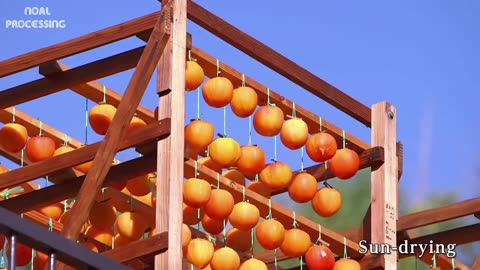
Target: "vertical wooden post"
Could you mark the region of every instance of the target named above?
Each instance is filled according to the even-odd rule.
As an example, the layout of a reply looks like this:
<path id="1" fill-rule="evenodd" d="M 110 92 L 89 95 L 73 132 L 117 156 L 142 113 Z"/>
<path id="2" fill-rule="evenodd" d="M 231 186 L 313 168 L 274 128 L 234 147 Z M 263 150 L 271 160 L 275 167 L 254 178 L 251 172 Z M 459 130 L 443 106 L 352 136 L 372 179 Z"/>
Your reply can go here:
<path id="1" fill-rule="evenodd" d="M 168 269 L 182 269 L 182 255 L 181 236 L 183 219 L 181 210 L 183 205 L 183 179 L 184 157 L 183 152 L 184 146 L 185 84 L 186 12 L 187 0 L 171 0 L 162 2 L 166 5 L 171 5 L 173 12 L 172 34 L 165 50 L 158 64 L 157 91 L 159 95 L 159 120 L 167 117 L 171 118 L 171 135 L 158 143 L 157 176 L 156 229 L 157 233 L 168 231 L 168 251 L 155 257 L 155 269 L 159 270 Z"/>
<path id="2" fill-rule="evenodd" d="M 396 108 L 386 102 L 380 102 L 372 106 L 372 136 L 371 134 L 372 147 L 379 146 L 383 146 L 385 158 L 384 163 L 379 169 L 371 173 L 371 244 L 387 244 L 391 247 L 397 247 L 396 232 L 396 225 L 398 217 L 397 210 L 397 186 L 398 182 L 396 146 Z M 382 255 L 381 264 L 385 270 L 397 270 L 397 252 L 393 251 L 389 254 Z"/>

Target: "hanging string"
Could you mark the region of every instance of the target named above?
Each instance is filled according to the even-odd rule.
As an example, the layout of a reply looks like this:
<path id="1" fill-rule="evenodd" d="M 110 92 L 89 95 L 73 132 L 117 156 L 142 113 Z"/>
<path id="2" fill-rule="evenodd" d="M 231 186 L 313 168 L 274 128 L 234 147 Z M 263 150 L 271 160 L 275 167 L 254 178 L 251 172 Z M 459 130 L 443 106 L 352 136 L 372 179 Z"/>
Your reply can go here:
<path id="1" fill-rule="evenodd" d="M 0 256 L 0 267 L 3 268 L 6 266 L 5 263 L 5 251 L 3 247 L 2 248 Z"/>
<path id="2" fill-rule="evenodd" d="M 194 177 L 196 178 L 198 175 L 198 163 L 196 159 L 194 162 Z"/>
<path id="3" fill-rule="evenodd" d="M 299 224 L 298 223 L 296 220 L 296 214 L 294 210 L 293 213 L 293 227 L 296 228 L 297 228 Z"/>
<path id="4" fill-rule="evenodd" d="M 53 231 L 53 223 L 52 218 L 49 218 L 48 223 L 48 229 L 49 231 Z"/>
<path id="5" fill-rule="evenodd" d="M 432 258 L 433 263 L 432 267 L 435 268 L 436 268 L 436 254 L 434 251 Z"/>
<path id="6" fill-rule="evenodd" d="M 254 230 L 256 229 L 252 228 L 251 231 L 251 257 L 254 258 L 254 240 L 255 232 Z"/>
<path id="7" fill-rule="evenodd" d="M 221 72 L 220 69 L 220 63 L 219 59 L 216 59 L 216 76 L 219 77 Z"/>
<path id="8" fill-rule="evenodd" d="M 343 148 L 346 148 L 346 143 L 345 130 L 342 130 L 342 136 Z"/>
<path id="9" fill-rule="evenodd" d="M 451 258 L 452 270 L 455 270 L 456 269 L 455 262 L 455 258 Z"/>
<path id="10" fill-rule="evenodd" d="M 65 133 L 64 135 L 64 145 L 67 146 L 69 141 L 68 137 Z"/>
<path id="11" fill-rule="evenodd" d="M 34 260 L 35 256 L 36 256 L 36 252 L 34 248 L 32 248 L 31 251 L 31 255 L 32 255 L 30 263 L 30 270 L 31 270 L 35 269 L 33 268 L 34 266 L 34 262 L 33 264 Z"/>
<path id="12" fill-rule="evenodd" d="M 24 167 L 24 149 L 22 149 L 21 152 L 21 162 L 20 166 L 23 167 Z"/>
<path id="13" fill-rule="evenodd" d="M 279 269 L 278 268 L 278 264 L 277 253 L 277 249 L 275 249 L 274 252 L 274 266 L 275 270 Z"/>
<path id="14" fill-rule="evenodd" d="M 226 107 L 228 106 L 224 106 L 223 109 L 223 136 L 226 137 L 227 137 L 227 130 L 226 132 L 227 126 L 227 111 Z"/>
<path id="15" fill-rule="evenodd" d="M 37 120 L 39 121 L 39 136 L 42 136 L 43 135 L 42 126 L 43 125 L 42 122 L 38 116 Z"/>
<path id="16" fill-rule="evenodd" d="M 225 246 L 227 246 L 227 242 L 226 231 L 226 224 L 227 226 L 226 221 L 224 218 L 223 223 L 223 241 Z"/>
<path id="17" fill-rule="evenodd" d="M 217 189 L 220 189 L 220 175 L 217 171 L 216 177 L 217 181 Z"/>
<path id="18" fill-rule="evenodd" d="M 191 52 L 191 50 L 188 50 L 188 61 L 192 61 Z"/>
<path id="19" fill-rule="evenodd" d="M 101 191 L 101 202 L 104 202 L 105 200 L 105 189 L 107 188 L 102 188 Z"/>
<path id="20" fill-rule="evenodd" d="M 246 86 L 246 81 L 245 76 L 242 72 L 242 77 L 241 86 L 244 87 Z"/>
<path id="21" fill-rule="evenodd" d="M 254 181 L 257 182 L 259 182 L 259 174 L 256 174 L 255 177 Z"/>
<path id="22" fill-rule="evenodd" d="M 320 244 L 322 240 L 321 241 L 322 235 L 322 229 L 321 224 L 318 224 L 318 228 L 319 234 L 317 241 L 317 244 Z"/>
<path id="23" fill-rule="evenodd" d="M 248 118 L 248 145 L 252 145 L 252 117 L 251 114 Z"/>
<path id="24" fill-rule="evenodd" d="M 200 120 L 201 119 L 200 108 L 200 88 L 198 88 L 197 91 L 197 120 Z"/>
<path id="25" fill-rule="evenodd" d="M 14 106 L 12 109 L 12 123 L 15 123 L 16 121 L 16 109 Z"/>
<path id="26" fill-rule="evenodd" d="M 300 259 L 300 270 L 304 269 L 303 268 L 303 256 L 301 256 Z"/>
<path id="27" fill-rule="evenodd" d="M 275 104 L 270 102 L 270 88 L 267 88 L 267 105 L 270 106 L 275 106 Z"/>
<path id="28" fill-rule="evenodd" d="M 49 180 L 48 176 L 45 176 L 45 187 L 48 187 L 49 181 Z"/>
<path id="29" fill-rule="evenodd" d="M 88 143 L 88 126 L 89 120 L 88 122 L 89 108 L 89 100 L 87 97 L 85 100 L 85 135 L 84 144 L 87 145 Z"/>
<path id="30" fill-rule="evenodd" d="M 242 200 L 245 201 L 246 201 L 246 193 L 245 186 L 242 186 Z"/>
<path id="31" fill-rule="evenodd" d="M 130 210 L 130 212 L 133 212 L 134 210 L 134 199 L 131 195 L 129 198 Z"/>
<path id="32" fill-rule="evenodd" d="M 304 146 L 302 146 L 300 150 L 301 150 L 301 160 L 300 171 L 304 171 Z"/>
<path id="33" fill-rule="evenodd" d="M 319 131 L 322 132 L 323 130 L 322 117 L 319 117 Z"/>
<path id="34" fill-rule="evenodd" d="M 272 161 L 275 162 L 277 161 L 277 135 L 275 135 L 274 138 L 274 150 L 273 157 Z"/>
<path id="35" fill-rule="evenodd" d="M 347 254 L 347 250 L 346 237 L 343 238 L 344 242 L 343 240 L 344 244 L 344 253 L 343 258 L 346 258 L 344 259 L 348 258 Z"/>
<path id="36" fill-rule="evenodd" d="M 65 213 L 68 209 L 68 204 L 67 200 L 64 200 L 63 204 L 64 208 L 63 210 Z"/>
<path id="37" fill-rule="evenodd" d="M 269 211 L 267 217 L 266 215 L 265 219 L 271 219 L 272 217 L 272 210 L 271 203 L 271 199 L 269 199 L 268 202 Z"/>
<path id="38" fill-rule="evenodd" d="M 197 210 L 197 215 L 198 221 L 197 226 L 197 230 L 200 230 L 200 225 L 201 221 L 200 223 L 201 217 L 201 210 L 199 207 Z"/>
<path id="39" fill-rule="evenodd" d="M 106 87 L 107 86 L 103 85 L 103 101 L 101 102 L 106 103 Z"/>
<path id="40" fill-rule="evenodd" d="M 292 105 L 292 118 L 296 118 L 296 113 L 295 102 L 293 102 Z"/>

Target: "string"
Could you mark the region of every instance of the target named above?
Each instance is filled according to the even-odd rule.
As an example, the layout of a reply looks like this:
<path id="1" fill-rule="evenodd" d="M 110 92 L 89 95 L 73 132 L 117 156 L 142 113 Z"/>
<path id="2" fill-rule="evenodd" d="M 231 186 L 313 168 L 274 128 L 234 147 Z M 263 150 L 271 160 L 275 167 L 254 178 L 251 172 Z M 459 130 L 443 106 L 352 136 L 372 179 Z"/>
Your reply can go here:
<path id="1" fill-rule="evenodd" d="M 191 50 L 188 50 L 188 60 L 191 61 L 192 61 L 191 52 Z"/>
<path id="2" fill-rule="evenodd" d="M 103 103 L 106 103 L 106 87 L 107 86 L 103 85 Z"/>
<path id="3" fill-rule="evenodd" d="M 321 129 L 323 129 L 322 118 L 323 117 L 319 117 L 319 128 L 320 132 L 324 131 Z"/>
<path id="4" fill-rule="evenodd" d="M 292 118 L 296 118 L 296 113 L 295 102 L 293 102 L 292 105 Z"/>
<path id="5" fill-rule="evenodd" d="M 24 149 L 22 149 L 21 152 L 21 165 L 20 163 L 21 167 L 24 167 Z"/>
<path id="6" fill-rule="evenodd" d="M 433 264 L 433 268 L 436 268 L 436 254 L 434 251 L 432 258 Z"/>
<path id="7" fill-rule="evenodd" d="M 219 59 L 216 59 L 216 76 L 219 77 L 221 72 L 220 69 L 220 63 Z"/>
<path id="8" fill-rule="evenodd" d="M 300 270 L 304 269 L 303 268 L 303 256 L 301 256 L 300 259 Z"/>
<path id="9" fill-rule="evenodd" d="M 201 211 L 199 207 L 197 210 L 197 215 L 198 221 L 197 226 L 197 230 L 200 230 L 200 225 L 201 215 Z"/>
<path id="10" fill-rule="evenodd" d="M 318 228 L 319 234 L 317 242 L 320 243 L 321 243 L 322 231 L 322 229 L 321 224 L 318 224 Z"/>
<path id="11" fill-rule="evenodd" d="M 48 187 L 49 182 L 48 177 L 49 176 L 45 176 L 45 187 Z"/>
<path id="12" fill-rule="evenodd" d="M 273 156 L 274 155 L 272 160 L 275 162 L 277 161 L 277 135 L 275 135 L 274 138 L 274 152 Z"/>
<path id="13" fill-rule="evenodd" d="M 198 175 L 198 164 L 196 159 L 194 162 L 194 171 L 195 177 L 194 175 L 195 179 Z"/>
<path id="14" fill-rule="evenodd" d="M 346 148 L 346 141 L 345 134 L 345 130 L 342 130 L 342 134 L 343 148 Z"/>
<path id="15" fill-rule="evenodd" d="M 220 175 L 217 171 L 216 177 L 217 175 L 216 179 L 217 177 L 217 189 L 221 188 L 220 187 Z"/>
<path id="16" fill-rule="evenodd" d="M 199 120 L 201 119 L 200 108 L 200 88 L 198 88 L 197 91 L 197 119 Z"/>
<path id="17" fill-rule="evenodd" d="M 63 211 L 66 212 L 68 208 L 68 205 L 67 200 L 63 200 L 65 201 L 63 203 L 64 207 Z"/>
<path id="18" fill-rule="evenodd" d="M 275 249 L 274 252 L 274 264 L 275 270 L 277 270 L 278 266 L 277 251 L 277 249 Z"/>
<path id="19" fill-rule="evenodd" d="M 345 259 L 348 258 L 347 254 L 347 250 L 346 237 L 343 238 L 344 242 L 344 255 L 343 256 Z"/>
<path id="20" fill-rule="evenodd" d="M 65 146 L 68 145 L 69 139 L 68 140 L 68 135 L 64 134 L 64 144 Z"/>
<path id="21" fill-rule="evenodd" d="M 223 133 L 224 137 L 227 137 L 227 130 L 226 132 L 227 126 L 227 112 L 226 107 L 228 106 L 224 106 L 223 109 Z"/>
<path id="22" fill-rule="evenodd" d="M 14 106 L 12 109 L 12 123 L 15 123 L 16 121 L 16 109 Z"/>
<path id="23" fill-rule="evenodd" d="M 252 117 L 251 114 L 248 118 L 248 145 L 252 145 Z"/>
<path id="24" fill-rule="evenodd" d="M 275 104 L 270 102 L 270 88 L 267 88 L 267 105 L 270 106 L 275 106 Z"/>
<path id="25" fill-rule="evenodd" d="M 257 182 L 259 182 L 259 174 L 256 174 L 255 177 L 254 181 Z"/>
<path id="26" fill-rule="evenodd" d="M 246 193 L 245 186 L 242 186 L 242 200 L 245 201 L 246 201 Z"/>
<path id="27" fill-rule="evenodd" d="M 224 218 L 223 223 L 223 237 L 224 245 L 227 246 L 227 242 L 226 231 L 226 224 L 227 226 L 226 221 Z"/>
<path id="28" fill-rule="evenodd" d="M 38 116 L 37 120 L 39 121 L 39 136 L 42 136 L 43 135 L 42 130 L 42 124 L 43 126 L 42 122 Z"/>
<path id="29" fill-rule="evenodd" d="M 134 205 L 134 199 L 131 195 L 129 198 L 130 210 L 131 213 L 132 211 L 133 213 L 134 209 L 133 203 Z"/>
<path id="30" fill-rule="evenodd" d="M 269 199 L 268 202 L 269 212 L 267 216 L 264 218 L 268 219 L 271 219 L 272 217 L 272 212 L 271 203 L 271 199 Z"/>
<path id="31" fill-rule="evenodd" d="M 293 227 L 296 228 L 298 227 L 298 222 L 296 220 L 296 214 L 294 210 L 293 212 Z"/>
<path id="32" fill-rule="evenodd" d="M 300 171 L 304 171 L 304 146 L 302 146 L 300 150 L 301 150 L 301 162 Z"/>
<path id="33" fill-rule="evenodd" d="M 244 87 L 246 86 L 246 81 L 245 76 L 242 72 L 242 79 L 241 86 Z"/>
<path id="34" fill-rule="evenodd" d="M 455 262 L 455 258 L 451 258 L 451 263 L 452 261 L 451 265 L 452 263 L 452 270 L 455 270 L 456 269 Z"/>
<path id="35" fill-rule="evenodd" d="M 49 218 L 48 223 L 48 230 L 51 231 L 53 230 L 53 225 L 52 218 Z"/>
<path id="36" fill-rule="evenodd" d="M 254 237 L 255 235 L 254 230 L 256 229 L 252 228 L 251 231 L 251 256 L 253 259 L 254 255 Z"/>
<path id="37" fill-rule="evenodd" d="M 88 143 L 88 122 L 89 108 L 88 103 L 89 105 L 89 100 L 90 99 L 86 98 L 85 103 L 85 135 L 84 144 L 87 145 Z"/>

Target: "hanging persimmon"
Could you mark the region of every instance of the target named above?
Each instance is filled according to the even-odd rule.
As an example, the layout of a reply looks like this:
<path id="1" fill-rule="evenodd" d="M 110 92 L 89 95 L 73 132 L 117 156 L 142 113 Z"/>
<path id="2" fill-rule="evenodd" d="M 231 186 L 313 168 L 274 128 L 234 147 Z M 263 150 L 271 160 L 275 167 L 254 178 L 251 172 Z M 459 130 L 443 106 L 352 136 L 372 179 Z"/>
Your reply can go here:
<path id="1" fill-rule="evenodd" d="M 132 242 L 131 240 L 125 237 L 120 234 L 117 233 L 114 238 L 114 248 L 118 248 L 119 247 L 124 246 Z"/>
<path id="2" fill-rule="evenodd" d="M 133 116 L 133 117 L 128 126 L 127 131 L 128 132 L 132 132 L 132 131 L 137 129 L 143 127 L 147 126 L 146 122 L 142 119 L 137 116 Z"/>
<path id="3" fill-rule="evenodd" d="M 319 162 L 324 162 L 332 158 L 335 154 L 337 150 L 337 144 L 335 138 L 330 134 L 323 132 L 314 134 L 308 138 L 305 145 L 305 149 L 307 154 L 312 161 Z"/>
<path id="4" fill-rule="evenodd" d="M 345 180 L 349 179 L 355 175 L 358 171 L 360 167 L 360 159 L 357 153 L 349 148 L 344 148 L 337 151 L 335 155 L 329 160 L 328 165 L 333 175 L 340 179 Z"/>
<path id="5" fill-rule="evenodd" d="M 188 245 L 188 244 L 192 239 L 192 233 L 190 227 L 184 223 L 182 225 L 182 248 L 185 249 Z"/>
<path id="6" fill-rule="evenodd" d="M 245 252 L 251 250 L 251 241 L 252 237 L 251 235 L 251 231 L 243 231 L 236 228 L 231 228 L 226 234 L 226 240 L 229 246 L 233 248 L 242 252 Z"/>
<path id="7" fill-rule="evenodd" d="M 58 220 L 60 223 L 65 224 L 69 218 L 71 213 L 71 209 L 67 209 L 69 210 L 64 211 Z M 85 222 L 81 229 L 80 233 L 82 234 L 87 232 L 87 230 L 92 226 L 87 222 Z"/>
<path id="8" fill-rule="evenodd" d="M 111 229 L 115 223 L 117 216 L 117 211 L 114 206 L 113 206 L 106 201 L 99 202 L 95 201 L 89 214 L 89 220 L 91 225 L 99 229 Z"/>
<path id="9" fill-rule="evenodd" d="M 281 128 L 280 135 L 281 143 L 289 149 L 294 150 L 299 149 L 304 146 L 308 138 L 308 127 L 306 123 L 302 119 L 298 118 L 293 118 L 286 120 L 283 124 Z"/>
<path id="10" fill-rule="evenodd" d="M 210 169 L 216 172 L 221 173 L 222 173 L 223 167 L 218 164 L 211 159 L 211 157 L 207 156 L 208 157 L 204 157 L 197 160 L 197 163 L 201 165 L 205 166 Z"/>
<path id="11" fill-rule="evenodd" d="M 229 217 L 229 221 L 232 226 L 240 230 L 246 231 L 250 230 L 257 225 L 260 217 L 260 212 L 256 206 L 247 202 L 240 202 L 235 204 L 231 213 Z"/>
<path id="12" fill-rule="evenodd" d="M 263 150 L 259 147 L 255 145 L 243 145 L 240 150 L 241 152 L 239 160 L 237 160 L 236 166 L 240 172 L 241 172 L 246 176 L 251 178 L 260 173 L 265 166 L 265 155 Z"/>
<path id="13" fill-rule="evenodd" d="M 221 108 L 229 104 L 233 97 L 233 85 L 230 80 L 224 77 L 218 77 L 212 78 L 206 81 L 202 89 L 202 95 L 206 103 L 210 106 L 216 108 Z"/>
<path id="14" fill-rule="evenodd" d="M 81 245 L 89 249 L 94 252 L 98 253 L 99 252 L 98 247 L 94 244 L 90 242 L 88 242 L 84 241 L 86 242 L 81 242 Z"/>
<path id="15" fill-rule="evenodd" d="M 209 144 L 213 141 L 214 137 L 214 126 L 209 122 L 204 120 L 196 119 L 191 121 L 188 125 L 186 125 L 184 129 L 185 137 L 185 142 L 188 146 L 197 151 L 205 150 Z"/>
<path id="16" fill-rule="evenodd" d="M 55 144 L 54 140 L 49 137 L 40 135 L 38 136 L 32 137 L 27 141 L 26 146 L 25 153 L 28 159 L 32 162 L 36 162 L 44 160 L 50 158 L 54 155 L 55 149 Z"/>
<path id="17" fill-rule="evenodd" d="M 250 87 L 244 86 L 243 87 L 239 87 L 234 90 L 232 99 L 230 103 L 231 108 L 233 113 L 240 118 L 244 118 L 248 117 L 253 114 L 258 104 L 258 96 L 254 89 Z"/>
<path id="18" fill-rule="evenodd" d="M 126 187 L 125 187 L 132 195 L 139 196 L 144 196 L 151 192 L 150 182 L 149 178 L 150 176 L 149 174 L 145 174 L 134 178 L 127 181 L 126 183 Z"/>
<path id="19" fill-rule="evenodd" d="M 235 169 L 229 169 L 231 170 L 224 171 L 221 175 L 231 180 L 241 186 L 245 186 L 245 176 L 239 171 Z M 240 193 L 236 192 L 232 194 L 232 195 L 234 199 L 235 203 L 239 202 L 243 200 L 243 195 Z"/>
<path id="20" fill-rule="evenodd" d="M 121 235 L 133 241 L 139 240 L 144 233 L 148 227 L 148 225 L 144 219 L 143 216 L 136 212 L 128 211 L 129 212 L 124 212 L 117 217 L 116 224 L 116 228 Z"/>
<path id="21" fill-rule="evenodd" d="M 233 209 L 234 205 L 234 199 L 230 192 L 222 189 L 212 189 L 210 197 L 208 201 L 204 206 L 205 213 L 211 218 L 216 220 L 220 220 L 222 221 L 228 218 Z"/>
<path id="22" fill-rule="evenodd" d="M 106 134 L 115 114 L 117 110 L 113 105 L 101 102 L 90 109 L 88 116 L 89 123 L 94 132 L 100 135 L 104 135 Z"/>
<path id="23" fill-rule="evenodd" d="M 271 189 L 266 185 L 261 182 L 257 182 L 253 181 L 246 186 L 247 189 L 257 193 L 261 195 L 266 198 L 270 198 L 271 196 Z"/>
<path id="24" fill-rule="evenodd" d="M 191 60 L 186 62 L 185 81 L 185 87 L 186 91 L 192 91 L 200 87 L 200 86 L 204 80 L 205 76 L 203 69 L 197 62 Z"/>
<path id="25" fill-rule="evenodd" d="M 268 269 L 267 265 L 263 262 L 257 259 L 253 258 L 252 258 L 243 262 L 238 270 L 268 270 Z"/>
<path id="26" fill-rule="evenodd" d="M 86 235 L 91 238 L 99 242 L 105 244 L 103 245 L 111 246 L 114 238 L 112 234 L 112 230 L 111 229 L 105 230 L 98 229 L 94 227 L 88 227 L 90 228 L 86 231 Z"/>
<path id="27" fill-rule="evenodd" d="M 28 138 L 28 134 L 27 130 L 23 125 L 16 123 L 6 123 L 0 130 L 0 146 L 10 153 L 16 153 L 21 151 L 25 146 L 27 142 Z"/>
<path id="28" fill-rule="evenodd" d="M 266 105 L 260 107 L 255 113 L 253 119 L 253 126 L 256 132 L 262 136 L 271 137 L 276 135 L 280 133 L 284 120 L 284 114 L 282 110 L 276 106 Z"/>
<path id="29" fill-rule="evenodd" d="M 317 190 L 317 182 L 315 178 L 311 174 L 304 172 L 300 172 L 293 177 L 293 179 L 288 188 L 288 194 L 292 200 L 298 203 L 305 203 L 312 200 Z"/>
<path id="30" fill-rule="evenodd" d="M 336 261 L 334 266 L 333 270 L 361 270 L 361 265 L 356 261 L 352 259 L 344 258 L 340 258 L 340 259 Z"/>
<path id="31" fill-rule="evenodd" d="M 315 194 L 311 202 L 313 210 L 320 216 L 325 217 L 329 217 L 335 215 L 340 209 L 342 204 L 342 200 L 341 195 L 339 191 L 329 186 L 319 188 Z"/>
<path id="32" fill-rule="evenodd" d="M 208 201 L 210 197 L 211 193 L 211 185 L 206 181 L 202 179 L 194 178 L 190 178 L 183 182 L 183 200 L 185 204 L 194 208 L 198 208 L 204 206 Z"/>
<path id="33" fill-rule="evenodd" d="M 259 180 L 273 191 L 285 188 L 287 188 L 291 182 L 293 174 L 290 168 L 287 164 L 282 162 L 277 161 L 268 164 L 259 174 Z"/>
<path id="34" fill-rule="evenodd" d="M 34 257 L 32 262 L 33 270 L 43 270 L 47 265 L 49 258 L 50 257 L 46 254 L 37 250 L 35 252 L 35 257 Z"/>
<path id="35" fill-rule="evenodd" d="M 209 233 L 213 235 L 216 235 L 221 233 L 224 229 L 224 223 L 226 223 L 226 221 L 224 220 L 215 220 L 208 216 L 209 215 L 204 214 L 202 217 L 201 222 L 201 224 L 204 230 Z"/>
<path id="36" fill-rule="evenodd" d="M 309 270 L 333 270 L 335 262 L 335 258 L 331 250 L 327 246 L 321 245 L 312 245 L 308 250 L 305 255 L 305 262 Z"/>
<path id="37" fill-rule="evenodd" d="M 284 240 L 285 236 L 285 229 L 283 225 L 278 221 L 274 219 L 267 219 L 262 221 L 257 225 L 255 233 L 256 233 L 256 238 L 258 242 L 264 249 L 269 250 L 273 250 L 280 247 Z"/>
<path id="38" fill-rule="evenodd" d="M 195 238 L 190 241 L 187 247 L 187 261 L 196 267 L 203 268 L 207 266 L 210 262 L 213 256 L 214 252 L 214 247 L 213 243 L 207 240 L 199 238 Z"/>
<path id="39" fill-rule="evenodd" d="M 55 221 L 59 220 L 62 214 L 63 214 L 63 210 L 64 206 L 60 203 L 57 203 L 49 205 L 36 209 L 36 210 L 41 213 Z"/>
<path id="40" fill-rule="evenodd" d="M 199 208 L 195 208 L 191 207 L 184 203 L 183 204 L 183 222 L 188 225 L 194 225 L 199 223 L 204 214 L 203 208 L 202 210 L 200 207 L 200 216 L 199 213 Z"/>
<path id="41" fill-rule="evenodd" d="M 240 159 L 241 155 L 240 145 L 233 138 L 225 137 L 215 139 L 210 145 L 209 148 L 210 158 L 217 164 L 225 168 L 231 167 Z"/>
<path id="42" fill-rule="evenodd" d="M 22 243 L 18 242 L 15 245 L 15 265 L 18 267 L 23 267 L 27 265 L 31 262 L 33 256 L 32 253 L 32 248 Z M 8 241 L 5 247 L 6 254 L 9 259 L 11 255 L 10 250 L 11 250 L 10 245 L 11 247 L 10 241 Z"/>
<path id="43" fill-rule="evenodd" d="M 222 247 L 214 252 L 213 256 L 210 262 L 210 268 L 213 270 L 237 270 L 240 266 L 240 258 L 237 252 L 231 248 L 229 247 Z"/>
<path id="44" fill-rule="evenodd" d="M 293 228 L 286 231 L 284 240 L 281 245 L 280 249 L 285 255 L 289 257 L 294 258 L 300 257 L 304 255 L 312 245 L 310 236 L 304 231 L 297 228 Z"/>
<path id="45" fill-rule="evenodd" d="M 68 145 L 62 145 L 56 149 L 53 156 L 56 156 L 73 151 L 76 149 Z M 92 165 L 93 163 L 93 161 L 89 161 L 75 166 L 73 168 L 85 174 L 86 174 Z M 84 147 L 83 145 L 80 147 Z"/>

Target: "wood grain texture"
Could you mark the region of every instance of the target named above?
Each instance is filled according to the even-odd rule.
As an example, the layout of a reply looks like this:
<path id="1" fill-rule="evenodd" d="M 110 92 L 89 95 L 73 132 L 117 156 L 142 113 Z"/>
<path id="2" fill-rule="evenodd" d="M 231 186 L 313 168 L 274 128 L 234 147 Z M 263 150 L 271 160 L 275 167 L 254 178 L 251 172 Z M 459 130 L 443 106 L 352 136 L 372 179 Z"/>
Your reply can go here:
<path id="1" fill-rule="evenodd" d="M 43 78 L 1 91 L 0 94 L 0 109 L 4 109 L 25 102 L 64 90 L 74 85 L 88 82 L 134 68 L 137 64 L 139 58 L 145 48 L 141 47 L 87 64 L 78 67 L 52 76 L 48 78 Z"/>
<path id="2" fill-rule="evenodd" d="M 161 12 L 156 12 L 113 26 L 76 38 L 50 46 L 12 58 L 0 62 L 0 78 L 15 73 L 35 67 L 45 63 L 51 62 L 89 50 L 123 39 L 130 37 L 147 30 L 152 29 Z"/>
<path id="3" fill-rule="evenodd" d="M 223 40 L 276 72 L 339 109 L 355 119 L 369 127 L 371 124 L 371 109 L 346 94 L 313 74 L 304 68 L 257 40 L 192 1 L 188 1 L 188 18 L 195 23 Z"/>
<path id="4" fill-rule="evenodd" d="M 273 103 L 284 112 L 284 115 L 291 115 L 293 110 L 293 101 L 277 93 L 273 90 L 268 91 L 266 86 L 263 85 L 249 76 L 245 75 L 245 84 L 253 89 L 257 92 L 259 106 L 267 105 L 268 96 L 270 96 L 270 102 Z M 217 59 L 196 47 L 192 47 L 191 54 L 192 56 L 203 69 L 207 77 L 211 78 L 216 77 Z M 320 117 L 317 115 L 302 107 L 296 101 L 295 106 L 296 116 L 304 120 L 308 127 L 310 135 L 320 131 Z M 230 66 L 220 61 L 220 67 L 221 75 L 229 79 L 235 87 L 240 86 L 242 82 L 242 73 Z M 346 132 L 345 135 L 347 146 L 351 149 L 359 153 L 369 148 L 370 148 L 369 144 Z M 338 145 L 342 145 L 343 141 L 343 137 L 342 136 L 343 130 L 322 118 L 322 130 L 332 135 L 336 140 Z"/>
<path id="5" fill-rule="evenodd" d="M 372 106 L 372 146 L 381 146 L 384 150 L 384 164 L 371 173 L 371 243 L 380 244 L 387 244 L 392 247 L 396 246 L 397 242 L 396 238 L 398 214 L 397 186 L 398 182 L 398 164 L 396 152 L 396 112 L 395 107 L 385 102 L 380 102 Z M 392 253 L 382 255 L 381 265 L 386 270 L 397 270 L 397 252 Z"/>
<path id="6" fill-rule="evenodd" d="M 183 216 L 181 210 L 183 205 L 184 154 L 183 156 L 184 142 L 185 110 L 185 67 L 186 57 L 185 53 L 186 37 L 186 20 L 187 0 L 172 0 L 167 3 L 161 3 L 164 7 L 173 9 L 172 35 L 168 44 L 168 48 L 158 63 L 157 86 L 157 92 L 159 96 L 159 120 L 167 115 L 172 119 L 171 136 L 158 144 L 157 177 L 161 181 L 157 186 L 156 219 L 156 232 L 169 231 L 169 250 L 155 258 L 155 269 L 181 269 L 183 253 L 181 244 Z"/>
<path id="7" fill-rule="evenodd" d="M 168 232 L 164 232 L 148 238 L 132 242 L 127 245 L 123 246 L 103 252 L 102 255 L 119 262 L 123 263 L 139 258 L 156 255 L 161 253 L 165 251 L 168 247 Z"/>
<path id="8" fill-rule="evenodd" d="M 134 115 L 136 108 L 139 104 L 157 62 L 164 49 L 170 34 L 170 22 L 167 14 L 168 10 L 163 10 L 160 14 L 149 41 L 146 46 L 141 56 L 136 69 L 132 76 L 118 109 L 93 161 L 93 163 L 77 196 L 77 200 L 72 210 L 71 217 L 66 223 L 62 231 L 62 235 L 68 239 L 75 240 L 93 205 L 96 192 L 99 191 L 110 168 L 119 143 L 127 133 L 128 124 Z M 62 269 L 62 265 L 58 268 Z"/>
<path id="9" fill-rule="evenodd" d="M 101 148 L 102 141 L 71 151 L 42 161 L 41 161 L 0 174 L 0 190 L 18 185 L 53 173 L 57 173 L 62 170 L 68 168 L 90 161 L 95 157 Z M 157 141 L 168 136 L 170 129 L 170 119 L 164 119 L 164 120 L 133 130 L 119 145 L 112 149 L 114 152 L 121 151 L 139 144 Z"/>

